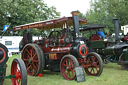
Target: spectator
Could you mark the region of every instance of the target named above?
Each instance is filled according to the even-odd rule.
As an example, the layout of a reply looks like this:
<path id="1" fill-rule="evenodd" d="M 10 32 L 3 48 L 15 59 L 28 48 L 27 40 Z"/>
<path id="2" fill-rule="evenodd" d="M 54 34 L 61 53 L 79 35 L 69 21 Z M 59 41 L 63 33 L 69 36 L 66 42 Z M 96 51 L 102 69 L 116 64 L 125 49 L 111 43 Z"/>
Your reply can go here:
<path id="1" fill-rule="evenodd" d="M 100 29 L 97 33 L 98 35 L 103 37 L 104 39 L 105 37 L 105 35 Z"/>

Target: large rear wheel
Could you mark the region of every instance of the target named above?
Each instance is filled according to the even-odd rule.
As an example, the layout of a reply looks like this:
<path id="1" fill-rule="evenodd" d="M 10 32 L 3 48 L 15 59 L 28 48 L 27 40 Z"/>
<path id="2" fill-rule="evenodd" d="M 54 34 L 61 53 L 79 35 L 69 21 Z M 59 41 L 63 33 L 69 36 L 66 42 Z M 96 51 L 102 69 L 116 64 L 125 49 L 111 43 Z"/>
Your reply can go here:
<path id="1" fill-rule="evenodd" d="M 89 75 L 96 76 L 100 76 L 103 70 L 103 62 L 99 54 L 98 54 L 94 52 L 90 52 L 87 56 L 86 59 L 86 63 L 87 67 L 84 68 L 86 73 Z"/>
<path id="2" fill-rule="evenodd" d="M 18 58 L 17 58 L 13 60 L 11 67 L 11 76 L 16 76 L 10 80 L 12 80 L 12 85 L 27 85 L 27 73 L 25 65 L 22 59 Z"/>
<path id="3" fill-rule="evenodd" d="M 65 55 L 61 60 L 60 68 L 63 78 L 67 80 L 71 80 L 75 79 L 76 76 L 75 69 L 76 66 L 79 66 L 79 64 L 76 58 L 72 55 Z"/>
<path id="4" fill-rule="evenodd" d="M 25 64 L 27 71 L 28 75 L 36 76 L 40 73 L 42 72 L 42 56 L 40 51 L 36 46 L 35 44 L 27 44 L 24 48 L 22 54 L 22 58 L 25 63 Z"/>

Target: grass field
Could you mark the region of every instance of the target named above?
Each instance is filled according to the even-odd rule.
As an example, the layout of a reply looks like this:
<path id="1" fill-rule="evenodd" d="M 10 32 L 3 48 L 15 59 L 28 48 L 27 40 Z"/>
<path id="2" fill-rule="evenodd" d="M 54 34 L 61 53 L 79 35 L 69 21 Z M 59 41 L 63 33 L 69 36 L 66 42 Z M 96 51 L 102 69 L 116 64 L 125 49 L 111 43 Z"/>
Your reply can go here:
<path id="1" fill-rule="evenodd" d="M 110 63 L 106 65 L 104 65 L 104 69 L 102 74 L 100 75 L 102 76 L 96 77 L 94 76 L 90 76 L 85 73 L 85 75 L 86 81 L 84 82 L 76 83 L 78 82 L 74 80 L 72 81 L 68 81 L 64 79 L 63 78 L 60 72 L 55 73 L 57 72 L 44 71 L 43 76 L 44 77 L 38 77 L 28 76 L 28 85 L 128 85 L 128 71 L 122 70 L 120 65 L 118 65 L 115 63 Z M 8 65 L 7 70 L 7 74 L 5 75 L 10 75 L 10 69 L 12 61 L 15 58 L 19 56 L 17 55 L 12 56 L 14 57 L 10 57 L 7 63 Z M 6 79 L 4 82 L 4 85 L 12 85 L 11 82 L 11 80 L 10 79 Z"/>

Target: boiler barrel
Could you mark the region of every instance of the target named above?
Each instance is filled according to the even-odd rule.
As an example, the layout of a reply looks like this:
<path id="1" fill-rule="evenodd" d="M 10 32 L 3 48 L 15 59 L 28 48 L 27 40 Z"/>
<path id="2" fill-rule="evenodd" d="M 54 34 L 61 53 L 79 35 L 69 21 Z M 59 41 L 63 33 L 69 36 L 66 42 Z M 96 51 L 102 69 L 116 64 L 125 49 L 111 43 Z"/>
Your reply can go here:
<path id="1" fill-rule="evenodd" d="M 104 55 L 117 55 L 122 53 L 123 51 L 123 49 L 118 47 L 112 46 L 113 47 L 108 47 L 104 49 L 99 49 L 95 50 L 97 51 L 97 53 Z"/>

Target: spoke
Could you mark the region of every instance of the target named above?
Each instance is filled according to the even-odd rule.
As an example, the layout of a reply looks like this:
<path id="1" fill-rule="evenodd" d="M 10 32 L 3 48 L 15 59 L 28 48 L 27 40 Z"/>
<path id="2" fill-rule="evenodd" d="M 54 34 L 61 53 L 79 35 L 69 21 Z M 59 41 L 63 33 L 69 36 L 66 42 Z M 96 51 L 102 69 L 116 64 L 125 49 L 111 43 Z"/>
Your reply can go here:
<path id="1" fill-rule="evenodd" d="M 36 52 L 32 58 L 34 59 L 34 58 L 37 54 Z"/>
<path id="2" fill-rule="evenodd" d="M 31 65 L 31 69 L 33 69 L 33 65 Z"/>
<path id="3" fill-rule="evenodd" d="M 28 59 L 23 59 L 23 61 L 28 61 Z"/>
<path id="4" fill-rule="evenodd" d="M 94 64 L 95 58 L 95 57 L 94 55 L 93 62 Z"/>
<path id="5" fill-rule="evenodd" d="M 20 79 L 18 82 L 18 85 L 20 85 Z"/>
<path id="6" fill-rule="evenodd" d="M 97 72 L 100 71 L 96 68 L 98 67 L 95 67 Z"/>
<path id="7" fill-rule="evenodd" d="M 69 78 L 71 78 L 70 71 L 69 73 Z"/>
<path id="8" fill-rule="evenodd" d="M 90 73 L 91 73 L 93 69 L 92 67 Z"/>
<path id="9" fill-rule="evenodd" d="M 30 59 L 31 58 L 27 53 L 27 57 Z"/>
<path id="10" fill-rule="evenodd" d="M 94 67 L 93 69 L 93 73 L 95 74 Z"/>
<path id="11" fill-rule="evenodd" d="M 33 55 L 33 46 L 31 50 L 31 55 Z"/>
<path id="12" fill-rule="evenodd" d="M 27 72 L 29 68 L 30 70 L 31 65 L 27 68 Z"/>
<path id="13" fill-rule="evenodd" d="M 89 57 L 87 60 L 87 63 L 90 63 L 91 62 Z"/>
<path id="14" fill-rule="evenodd" d="M 91 61 L 92 65 L 93 63 L 93 56 L 91 56 L 92 63 Z"/>
<path id="15" fill-rule="evenodd" d="M 29 64 L 28 62 L 27 66 L 27 68 Z"/>
<path id="16" fill-rule="evenodd" d="M 26 49 L 27 53 L 31 56 L 30 52 Z"/>
<path id="17" fill-rule="evenodd" d="M 64 69 L 65 72 L 67 69 Z"/>
<path id="18" fill-rule="evenodd" d="M 90 64 L 82 66 L 85 67 L 83 68 L 89 67 L 92 65 Z"/>
<path id="19" fill-rule="evenodd" d="M 36 63 L 36 67 L 38 68 L 38 63 Z"/>
<path id="20" fill-rule="evenodd" d="M 33 60 L 33 62 L 38 62 L 38 60 Z"/>
<path id="21" fill-rule="evenodd" d="M 95 67 L 101 67 L 98 65 L 92 65 Z"/>
<path id="22" fill-rule="evenodd" d="M 64 66 L 69 66 L 65 64 L 64 64 Z"/>
<path id="23" fill-rule="evenodd" d="M 75 76 L 73 71 L 72 69 L 72 73 L 73 77 Z"/>
<path id="24" fill-rule="evenodd" d="M 71 63 L 68 65 L 72 65 L 73 63 L 73 62 L 70 58 L 69 62 Z"/>
<path id="25" fill-rule="evenodd" d="M 21 72 L 20 71 L 18 72 L 19 78 L 21 78 Z"/>
<path id="26" fill-rule="evenodd" d="M 33 63 L 33 67 L 37 70 L 37 68 Z"/>
<path id="27" fill-rule="evenodd" d="M 67 60 L 66 61 L 66 66 L 69 66 Z"/>
<path id="28" fill-rule="evenodd" d="M 66 75 L 68 77 L 69 72 L 67 72 Z"/>

